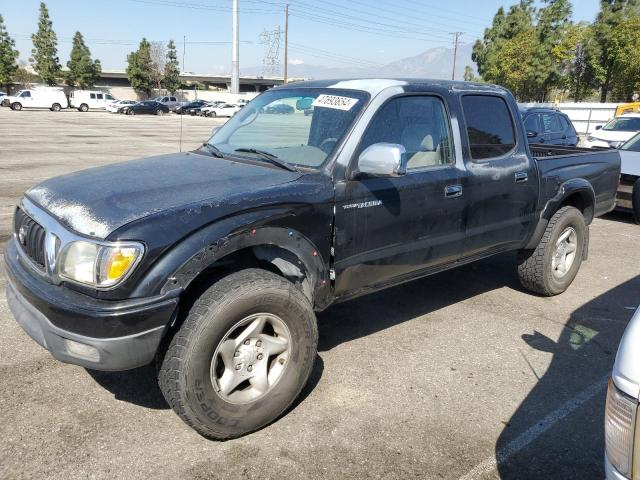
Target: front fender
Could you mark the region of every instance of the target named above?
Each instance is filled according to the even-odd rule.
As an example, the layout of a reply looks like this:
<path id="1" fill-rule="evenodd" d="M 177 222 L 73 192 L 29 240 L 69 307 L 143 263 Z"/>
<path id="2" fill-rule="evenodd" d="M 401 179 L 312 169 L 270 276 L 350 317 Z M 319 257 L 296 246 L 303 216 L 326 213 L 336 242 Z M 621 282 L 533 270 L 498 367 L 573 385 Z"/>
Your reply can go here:
<path id="1" fill-rule="evenodd" d="M 542 210 L 536 227 L 525 249 L 535 249 L 544 234 L 548 223 L 552 216 L 565 204 L 566 200 L 574 195 L 580 195 L 584 206 L 583 212 L 585 216 L 586 223 L 590 224 L 593 220 L 595 201 L 595 192 L 590 182 L 581 178 L 577 178 L 568 180 L 560 185 L 556 194 L 550 199 L 546 203 Z"/>
<path id="2" fill-rule="evenodd" d="M 327 298 L 330 291 L 328 264 L 322 252 L 306 237 L 296 230 L 281 227 L 261 225 L 268 213 L 262 210 L 227 218 L 209 225 L 179 242 L 166 252 L 151 268 L 135 290 L 134 295 L 147 296 L 177 289 L 185 290 L 200 273 L 224 257 L 245 248 L 272 245 L 291 253 L 308 280 L 313 299 Z"/>

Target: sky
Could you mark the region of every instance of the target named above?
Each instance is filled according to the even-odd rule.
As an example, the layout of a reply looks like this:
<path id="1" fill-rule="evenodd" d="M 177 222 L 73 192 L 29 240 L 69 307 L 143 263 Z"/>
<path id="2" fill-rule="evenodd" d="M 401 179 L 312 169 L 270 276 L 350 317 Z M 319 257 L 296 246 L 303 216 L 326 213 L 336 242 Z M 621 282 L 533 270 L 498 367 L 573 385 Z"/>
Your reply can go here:
<path id="1" fill-rule="evenodd" d="M 383 65 L 433 48 L 452 45 L 451 32 L 464 32 L 460 42 L 472 43 L 481 36 L 500 6 L 508 7 L 516 1 L 479 0 L 333 0 L 289 0 L 289 63 L 340 67 L 352 65 L 367 66 Z M 59 59 L 64 66 L 68 60 L 72 37 L 77 29 L 82 33 L 94 57 L 100 59 L 104 70 L 125 69 L 127 53 L 135 50 L 142 36 L 154 41 L 176 40 L 182 64 L 183 42 L 186 36 L 184 71 L 219 74 L 229 73 L 231 66 L 231 0 L 46 0 L 58 39 Z M 284 0 L 240 0 L 240 67 L 253 67 L 262 65 L 266 47 L 260 41 L 261 32 L 285 28 Z M 28 60 L 32 47 L 30 37 L 37 29 L 39 0 L 0 0 L 0 12 L 23 60 Z M 574 21 L 592 21 L 597 13 L 599 0 L 573 0 Z M 281 36 L 280 63 L 283 58 L 284 35 Z"/>

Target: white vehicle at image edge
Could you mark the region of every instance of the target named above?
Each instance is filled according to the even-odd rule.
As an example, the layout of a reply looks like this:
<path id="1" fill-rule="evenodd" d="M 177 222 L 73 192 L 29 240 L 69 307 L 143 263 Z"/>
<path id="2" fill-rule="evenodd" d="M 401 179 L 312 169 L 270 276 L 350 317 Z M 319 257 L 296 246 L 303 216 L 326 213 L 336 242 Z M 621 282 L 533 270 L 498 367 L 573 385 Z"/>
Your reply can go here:
<path id="1" fill-rule="evenodd" d="M 47 108 L 53 111 L 59 111 L 64 108 L 68 108 L 68 101 L 63 89 L 54 87 L 38 87 L 33 89 L 26 89 L 18 91 L 15 96 L 6 96 L 3 101 L 3 105 L 8 105 L 12 110 L 19 111 L 25 108 Z"/>
<path id="2" fill-rule="evenodd" d="M 207 107 L 206 116 L 215 117 L 231 117 L 241 109 L 242 107 L 238 105 L 234 105 L 223 103 L 211 107 Z"/>
<path id="3" fill-rule="evenodd" d="M 111 103 L 115 102 L 116 100 L 111 94 L 98 90 L 75 90 L 70 92 L 69 97 L 69 104 L 71 108 L 75 108 L 82 112 L 86 112 L 90 109 L 105 109 Z"/>
<path id="4" fill-rule="evenodd" d="M 109 112 L 113 113 L 117 113 L 120 108 L 138 103 L 137 101 L 133 100 L 116 100 L 106 106 L 106 110 Z"/>
<path id="5" fill-rule="evenodd" d="M 581 146 L 588 148 L 600 147 L 609 148 L 617 148 L 640 131 L 640 113 L 629 113 L 614 118 L 608 122 L 603 127 L 598 126 L 596 131 L 589 134 Z"/>
<path id="6" fill-rule="evenodd" d="M 627 326 L 620 343 L 608 388 L 605 415 L 605 470 L 607 480 L 613 480 L 640 479 L 640 429 L 636 421 L 638 408 L 640 391 L 640 307 Z"/>

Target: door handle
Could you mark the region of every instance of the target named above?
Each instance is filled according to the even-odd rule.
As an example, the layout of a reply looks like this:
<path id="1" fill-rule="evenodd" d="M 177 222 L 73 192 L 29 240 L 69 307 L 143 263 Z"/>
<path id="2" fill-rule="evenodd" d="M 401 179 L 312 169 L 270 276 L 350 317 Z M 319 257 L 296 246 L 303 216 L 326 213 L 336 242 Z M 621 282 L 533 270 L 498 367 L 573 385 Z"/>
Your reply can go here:
<path id="1" fill-rule="evenodd" d="M 525 172 L 516 172 L 515 175 L 515 183 L 524 183 L 528 181 L 528 174 Z"/>
<path id="2" fill-rule="evenodd" d="M 454 198 L 462 196 L 463 192 L 462 185 L 449 185 L 445 187 L 445 193 L 444 193 L 446 198 Z"/>

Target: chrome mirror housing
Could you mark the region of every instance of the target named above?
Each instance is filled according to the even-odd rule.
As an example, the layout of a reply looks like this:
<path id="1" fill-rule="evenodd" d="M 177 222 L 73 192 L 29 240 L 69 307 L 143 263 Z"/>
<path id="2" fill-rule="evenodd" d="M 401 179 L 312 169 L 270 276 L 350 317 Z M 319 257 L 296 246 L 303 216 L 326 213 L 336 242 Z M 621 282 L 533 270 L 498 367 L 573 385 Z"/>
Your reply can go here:
<path id="1" fill-rule="evenodd" d="M 358 159 L 357 173 L 366 175 L 384 177 L 405 175 L 407 166 L 406 154 L 406 150 L 404 146 L 399 144 L 383 143 L 377 143 L 366 148 L 360 155 Z"/>

